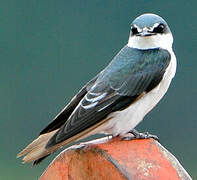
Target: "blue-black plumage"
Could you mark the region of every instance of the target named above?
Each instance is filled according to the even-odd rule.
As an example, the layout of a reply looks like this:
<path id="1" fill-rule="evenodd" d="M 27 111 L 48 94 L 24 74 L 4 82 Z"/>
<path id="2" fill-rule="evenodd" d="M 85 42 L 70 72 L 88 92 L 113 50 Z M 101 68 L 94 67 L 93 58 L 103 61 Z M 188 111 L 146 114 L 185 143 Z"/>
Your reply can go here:
<path id="1" fill-rule="evenodd" d="M 92 84 L 90 89 L 82 99 L 81 104 L 70 117 L 67 122 L 54 136 L 47 145 L 47 147 L 53 146 L 53 142 L 58 143 L 67 139 L 99 122 L 111 112 L 121 110 L 125 108 L 133 102 L 144 92 L 149 92 L 159 84 L 169 64 L 170 60 L 170 56 L 169 51 L 157 48 L 148 50 L 144 50 L 136 49 L 125 46 L 120 52 L 112 61 L 98 76 L 96 81 Z M 93 101 L 96 97 L 97 101 Z M 97 98 L 100 96 L 102 98 Z"/>
<path id="2" fill-rule="evenodd" d="M 94 78 L 84 86 L 65 108 L 56 116 L 52 122 L 41 131 L 40 136 L 23 150 L 18 156 L 26 155 L 23 160 L 26 162 L 34 161 L 34 164 L 38 164 L 47 156 L 62 146 L 92 134 L 99 133 L 103 133 L 115 136 L 119 135 L 123 136 L 138 125 L 147 113 L 156 105 L 165 94 L 176 71 L 176 59 L 172 49 L 173 38 L 170 30 L 166 22 L 159 16 L 152 14 L 144 14 L 135 19 L 131 25 L 131 30 L 128 43 L 113 59 L 109 65 Z"/>

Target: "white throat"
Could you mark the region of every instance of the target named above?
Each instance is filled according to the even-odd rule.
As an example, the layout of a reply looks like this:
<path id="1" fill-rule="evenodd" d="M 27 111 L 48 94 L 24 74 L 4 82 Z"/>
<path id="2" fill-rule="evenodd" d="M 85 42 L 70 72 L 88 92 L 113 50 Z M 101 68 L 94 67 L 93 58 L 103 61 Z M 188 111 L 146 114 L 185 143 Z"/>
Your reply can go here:
<path id="1" fill-rule="evenodd" d="M 161 48 L 165 49 L 170 50 L 172 49 L 173 37 L 171 33 L 167 33 L 169 34 L 159 34 L 151 36 L 144 37 L 138 36 L 130 36 L 128 42 L 128 46 L 132 48 L 142 49 L 146 49 Z"/>

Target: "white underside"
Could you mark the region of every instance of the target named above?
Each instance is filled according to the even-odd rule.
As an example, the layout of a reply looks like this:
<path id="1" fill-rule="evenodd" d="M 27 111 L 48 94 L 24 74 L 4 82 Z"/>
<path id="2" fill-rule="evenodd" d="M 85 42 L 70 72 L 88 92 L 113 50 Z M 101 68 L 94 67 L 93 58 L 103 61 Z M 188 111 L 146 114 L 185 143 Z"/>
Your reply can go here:
<path id="1" fill-rule="evenodd" d="M 171 49 L 171 54 L 172 58 L 162 80 L 158 86 L 148 93 L 142 96 L 141 98 L 131 105 L 126 109 L 122 111 L 118 111 L 113 113 L 109 115 L 109 117 L 113 117 L 111 120 L 106 123 L 103 127 L 103 133 L 110 134 L 114 136 L 119 135 L 123 135 L 127 133 L 132 129 L 136 127 L 143 119 L 146 114 L 154 108 L 154 107 L 161 99 L 164 96 L 168 89 L 172 79 L 174 77 L 176 70 L 176 58 L 172 50 Z"/>
<path id="2" fill-rule="evenodd" d="M 172 50 L 172 48 L 168 49 L 171 55 L 171 60 L 169 65 L 164 75 L 162 80 L 159 85 L 148 93 L 143 95 L 141 98 L 131 105 L 126 109 L 121 111 L 117 111 L 108 115 L 109 120 L 102 125 L 95 129 L 86 135 L 89 135 L 97 133 L 101 133 L 108 134 L 114 136 L 120 135 L 122 136 L 126 134 L 131 130 L 137 126 L 143 119 L 146 114 L 153 109 L 156 105 L 161 99 L 164 96 L 168 89 L 172 79 L 174 77 L 176 70 L 176 58 Z"/>
<path id="3" fill-rule="evenodd" d="M 141 49 L 148 49 L 160 47 L 161 48 L 168 50 L 171 55 L 171 60 L 169 65 L 167 68 L 162 80 L 158 86 L 146 94 L 145 94 L 139 99 L 134 103 L 124 110 L 120 111 L 117 111 L 108 115 L 107 119 L 109 119 L 103 124 L 87 134 L 87 136 L 93 134 L 98 133 L 102 133 L 109 134 L 113 136 L 121 135 L 122 136 L 126 134 L 131 130 L 137 126 L 143 119 L 146 114 L 151 111 L 162 98 L 164 96 L 168 89 L 172 79 L 174 77 L 176 70 L 176 58 L 173 52 L 172 48 L 173 38 L 171 33 L 169 34 L 163 35 L 159 35 L 147 37 L 130 37 L 128 44 L 129 47 Z"/>

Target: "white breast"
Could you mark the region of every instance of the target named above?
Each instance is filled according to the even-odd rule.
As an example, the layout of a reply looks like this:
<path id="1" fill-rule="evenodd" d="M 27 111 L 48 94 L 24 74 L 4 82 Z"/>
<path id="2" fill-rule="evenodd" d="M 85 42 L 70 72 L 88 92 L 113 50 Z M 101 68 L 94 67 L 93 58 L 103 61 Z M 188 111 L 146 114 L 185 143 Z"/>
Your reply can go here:
<path id="1" fill-rule="evenodd" d="M 103 133 L 110 134 L 115 135 L 113 136 L 119 135 L 123 135 L 127 133 L 134 128 L 142 121 L 144 117 L 161 99 L 167 91 L 173 77 L 174 77 L 176 70 L 176 58 L 171 48 L 170 50 L 171 56 L 171 60 L 162 80 L 159 85 L 148 93 L 146 94 L 137 101 L 124 110 L 115 112 L 108 116 L 113 117 L 111 120 L 106 123 L 102 129 L 103 129 Z"/>

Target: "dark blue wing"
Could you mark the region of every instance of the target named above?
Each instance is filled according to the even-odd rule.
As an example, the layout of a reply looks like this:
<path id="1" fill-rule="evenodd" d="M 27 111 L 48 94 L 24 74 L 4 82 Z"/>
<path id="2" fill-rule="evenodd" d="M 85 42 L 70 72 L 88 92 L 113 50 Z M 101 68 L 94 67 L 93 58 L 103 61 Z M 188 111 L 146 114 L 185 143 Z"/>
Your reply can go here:
<path id="1" fill-rule="evenodd" d="M 170 60 L 170 55 L 167 50 L 158 49 L 146 50 L 142 50 L 130 48 L 126 46 L 119 53 L 107 67 L 100 73 L 98 77 L 89 90 L 84 96 L 63 126 L 60 129 L 50 140 L 46 146 L 49 147 L 61 142 L 87 129 L 103 120 L 104 118 L 112 112 L 124 109 L 137 99 L 136 98 L 144 92 L 148 92 L 158 85 L 161 81 L 167 67 L 168 67 Z"/>
<path id="2" fill-rule="evenodd" d="M 81 100 L 85 95 L 89 89 L 94 83 L 98 77 L 99 73 L 98 75 L 88 82 L 76 95 L 64 109 L 48 124 L 40 133 L 40 135 L 43 134 L 50 132 L 59 128 L 65 123 L 74 110 L 77 106 Z"/>

